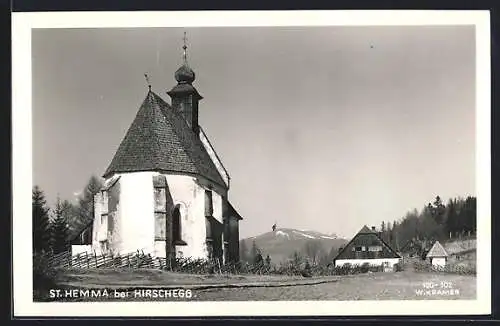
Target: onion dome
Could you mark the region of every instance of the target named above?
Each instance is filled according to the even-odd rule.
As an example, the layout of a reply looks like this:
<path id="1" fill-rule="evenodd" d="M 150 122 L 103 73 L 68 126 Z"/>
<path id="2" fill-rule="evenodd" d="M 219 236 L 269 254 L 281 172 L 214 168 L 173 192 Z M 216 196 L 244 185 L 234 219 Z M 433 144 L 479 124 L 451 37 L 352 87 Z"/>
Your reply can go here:
<path id="1" fill-rule="evenodd" d="M 195 74 L 193 70 L 186 64 L 188 63 L 184 63 L 175 73 L 175 78 L 178 83 L 186 83 L 191 84 L 195 79 Z"/>

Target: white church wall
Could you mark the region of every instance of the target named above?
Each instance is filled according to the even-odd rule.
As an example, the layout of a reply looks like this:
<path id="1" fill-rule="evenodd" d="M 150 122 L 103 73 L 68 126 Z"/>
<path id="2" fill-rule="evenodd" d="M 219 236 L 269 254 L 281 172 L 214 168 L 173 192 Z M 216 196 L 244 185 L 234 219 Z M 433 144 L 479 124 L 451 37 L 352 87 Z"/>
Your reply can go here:
<path id="1" fill-rule="evenodd" d="M 121 227 L 122 223 L 121 218 L 120 192 L 121 180 L 117 180 L 107 191 L 108 201 L 108 216 L 107 220 L 108 226 L 108 230 L 107 239 L 109 243 L 109 248 L 111 252 L 116 253 L 120 252 L 122 244 L 122 238 Z"/>
<path id="2" fill-rule="evenodd" d="M 136 172 L 121 174 L 120 183 L 120 210 L 121 224 L 120 226 L 121 240 L 119 249 L 120 253 L 128 253 L 142 250 L 146 253 L 150 253 L 154 252 L 155 227 L 154 214 L 154 200 L 152 178 L 153 172 Z"/>
<path id="3" fill-rule="evenodd" d="M 100 198 L 101 204 L 99 220 L 98 235 L 98 239 L 97 239 L 99 242 L 107 240 L 107 217 L 103 214 L 107 214 L 108 200 L 107 192 L 101 192 L 101 196 Z"/>
<path id="4" fill-rule="evenodd" d="M 166 242 L 162 240 L 155 240 L 154 245 L 154 252 L 152 256 L 165 258 L 166 256 Z"/>
<path id="5" fill-rule="evenodd" d="M 223 203 L 222 196 L 216 192 L 214 190 L 212 193 L 213 213 L 213 217 L 218 221 L 223 224 Z"/>
<path id="6" fill-rule="evenodd" d="M 164 175 L 166 176 L 169 189 L 174 206 L 180 204 L 182 240 L 187 243 L 187 245 L 175 247 L 176 253 L 181 252 L 183 257 L 201 258 L 205 258 L 207 254 L 205 243 L 206 235 L 204 209 L 204 188 L 197 184 L 193 177 L 181 175 Z"/>
<path id="7" fill-rule="evenodd" d="M 94 220 L 92 250 L 98 254 L 102 253 L 103 247 L 100 241 L 107 240 L 107 249 L 113 252 L 123 254 L 143 250 L 156 256 L 165 257 L 165 242 L 155 240 L 155 206 L 153 181 L 153 175 L 160 174 L 155 172 L 135 172 L 121 174 L 119 181 L 109 188 L 107 192 L 102 192 L 95 196 L 95 216 Z M 176 253 L 185 257 L 200 258 L 206 258 L 208 254 L 206 246 L 205 190 L 208 184 L 206 180 L 202 182 L 194 177 L 183 175 L 165 175 L 173 206 L 167 209 L 171 210 L 176 205 L 180 206 L 182 239 L 186 242 L 185 246 L 175 246 Z M 226 190 L 215 187 L 212 192 L 213 210 L 213 217 L 220 222 L 223 223 L 223 196 L 225 196 Z M 101 219 L 103 212 L 108 214 L 106 218 Z"/>
<path id="8" fill-rule="evenodd" d="M 100 254 L 101 250 L 100 249 L 99 239 L 98 238 L 100 226 L 100 220 L 102 209 L 102 192 L 98 192 L 94 197 L 94 216 L 92 232 L 92 250 L 96 252 L 98 254 Z"/>

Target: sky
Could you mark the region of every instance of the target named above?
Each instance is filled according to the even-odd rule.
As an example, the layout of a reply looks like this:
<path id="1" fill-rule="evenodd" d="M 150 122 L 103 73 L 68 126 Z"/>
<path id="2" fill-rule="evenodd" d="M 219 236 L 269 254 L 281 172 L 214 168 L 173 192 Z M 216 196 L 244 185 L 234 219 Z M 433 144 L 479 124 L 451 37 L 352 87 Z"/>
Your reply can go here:
<path id="1" fill-rule="evenodd" d="M 49 204 L 53 205 L 57 196 L 71 200 L 83 189 L 91 175 L 103 175 L 148 91 L 144 73 L 149 74 L 152 90 L 169 102 L 166 92 L 175 85 L 174 72 L 182 63 L 182 38 L 185 30 L 188 38 L 188 62 L 197 75 L 194 85 L 204 98 L 200 103 L 199 121 L 232 178 L 229 199 L 244 218 L 240 225 L 240 237 L 247 237 L 270 231 L 274 223 L 282 227 L 333 233 L 350 238 L 364 225 L 380 226 L 381 222 L 397 220 L 414 208 L 420 209 L 437 195 L 444 199 L 475 194 L 475 32 L 473 26 L 410 26 L 378 27 L 333 26 L 329 27 L 246 27 L 87 29 L 37 29 L 32 34 L 33 183 L 44 189 Z"/>

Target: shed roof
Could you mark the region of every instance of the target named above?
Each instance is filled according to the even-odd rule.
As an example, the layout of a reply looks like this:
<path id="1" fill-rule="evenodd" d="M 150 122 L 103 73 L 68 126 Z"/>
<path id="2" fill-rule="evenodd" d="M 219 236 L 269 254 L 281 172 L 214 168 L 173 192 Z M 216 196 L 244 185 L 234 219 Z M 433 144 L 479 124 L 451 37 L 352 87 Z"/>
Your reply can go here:
<path id="1" fill-rule="evenodd" d="M 444 248 L 440 243 L 439 241 L 436 241 L 432 247 L 427 254 L 426 257 L 447 257 L 448 255 L 448 254 Z"/>

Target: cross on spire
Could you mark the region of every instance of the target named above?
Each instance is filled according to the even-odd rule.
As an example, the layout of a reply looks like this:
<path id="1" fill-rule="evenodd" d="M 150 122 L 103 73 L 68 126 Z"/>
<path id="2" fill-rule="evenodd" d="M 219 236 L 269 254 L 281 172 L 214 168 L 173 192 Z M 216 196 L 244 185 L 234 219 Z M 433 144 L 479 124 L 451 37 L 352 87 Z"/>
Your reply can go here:
<path id="1" fill-rule="evenodd" d="M 149 78 L 149 76 L 145 73 L 144 75 L 147 83 L 148 85 L 149 90 L 151 90 L 151 86 Z"/>
<path id="2" fill-rule="evenodd" d="M 182 49 L 183 47 L 183 57 L 184 63 L 187 63 L 187 38 L 186 33 L 184 30 L 183 43 L 184 43 Z"/>

